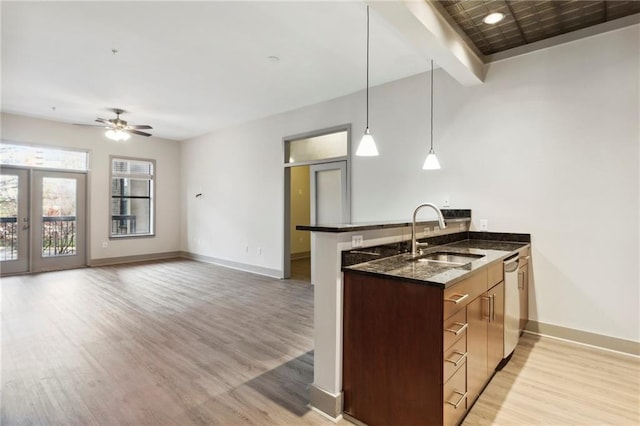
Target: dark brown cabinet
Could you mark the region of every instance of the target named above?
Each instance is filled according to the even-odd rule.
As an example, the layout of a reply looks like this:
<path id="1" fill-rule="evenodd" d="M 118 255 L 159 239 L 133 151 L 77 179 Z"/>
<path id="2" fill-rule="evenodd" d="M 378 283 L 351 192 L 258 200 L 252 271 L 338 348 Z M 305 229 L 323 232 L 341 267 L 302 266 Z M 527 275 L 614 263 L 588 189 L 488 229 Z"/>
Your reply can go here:
<path id="1" fill-rule="evenodd" d="M 504 293 L 501 262 L 475 272 L 469 277 L 447 289 L 424 284 L 345 271 L 344 276 L 343 383 L 344 413 L 366 424 L 373 425 L 407 424 L 418 425 L 455 425 L 459 423 L 493 373 L 502 356 L 502 332 Z"/>

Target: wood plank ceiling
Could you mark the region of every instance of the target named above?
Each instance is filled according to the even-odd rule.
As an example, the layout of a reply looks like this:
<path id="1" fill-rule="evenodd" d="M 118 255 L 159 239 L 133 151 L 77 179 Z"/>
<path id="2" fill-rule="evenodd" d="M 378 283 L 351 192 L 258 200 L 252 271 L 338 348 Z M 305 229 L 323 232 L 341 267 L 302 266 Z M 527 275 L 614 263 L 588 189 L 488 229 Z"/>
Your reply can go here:
<path id="1" fill-rule="evenodd" d="M 438 2 L 484 55 L 489 55 L 598 24 L 610 21 L 640 12 L 640 1 L 541 0 L 489 0 L 485 1 L 465 0 L 439 0 Z M 506 16 L 500 23 L 492 25 L 485 24 L 482 19 L 491 12 L 501 12 Z"/>

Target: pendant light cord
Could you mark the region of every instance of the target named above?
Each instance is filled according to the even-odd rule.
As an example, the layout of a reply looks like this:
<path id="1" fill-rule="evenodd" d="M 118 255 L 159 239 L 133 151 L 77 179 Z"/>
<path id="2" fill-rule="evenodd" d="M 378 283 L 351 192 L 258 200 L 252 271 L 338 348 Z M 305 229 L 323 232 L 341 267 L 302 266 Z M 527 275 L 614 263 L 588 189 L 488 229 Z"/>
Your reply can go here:
<path id="1" fill-rule="evenodd" d="M 366 51 L 366 129 L 368 129 L 369 119 L 369 7 L 367 4 L 367 28 Z"/>
<path id="2" fill-rule="evenodd" d="M 431 74 L 430 79 L 431 77 L 430 98 L 431 102 L 430 103 L 430 140 L 431 144 L 430 149 L 432 152 L 433 148 L 433 70 L 433 60 L 431 60 Z"/>

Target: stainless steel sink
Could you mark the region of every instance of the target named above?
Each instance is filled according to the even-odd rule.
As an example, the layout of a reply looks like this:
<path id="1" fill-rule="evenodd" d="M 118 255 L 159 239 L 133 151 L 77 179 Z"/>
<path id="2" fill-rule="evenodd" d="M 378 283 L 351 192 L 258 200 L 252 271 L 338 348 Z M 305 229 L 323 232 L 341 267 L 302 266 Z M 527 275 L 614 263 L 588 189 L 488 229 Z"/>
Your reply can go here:
<path id="1" fill-rule="evenodd" d="M 412 260 L 419 262 L 427 262 L 436 264 L 439 263 L 443 264 L 456 265 L 458 266 L 467 264 L 471 262 L 480 258 L 484 257 L 484 255 L 465 253 L 441 252 L 436 252 L 420 256 Z"/>

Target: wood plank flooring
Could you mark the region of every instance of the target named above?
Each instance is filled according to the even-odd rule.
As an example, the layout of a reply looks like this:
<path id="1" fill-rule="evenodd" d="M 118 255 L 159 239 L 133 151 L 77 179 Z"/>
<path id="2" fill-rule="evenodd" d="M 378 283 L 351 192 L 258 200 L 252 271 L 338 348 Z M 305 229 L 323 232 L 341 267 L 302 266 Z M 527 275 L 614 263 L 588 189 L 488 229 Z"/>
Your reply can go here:
<path id="1" fill-rule="evenodd" d="M 492 425 L 640 425 L 640 358 L 584 346 L 561 340 L 524 333 L 510 362 L 496 374 L 463 422 L 463 426 Z"/>
<path id="2" fill-rule="evenodd" d="M 313 380 L 313 286 L 297 280 L 282 281 L 189 260 L 176 260 L 110 267 L 89 268 L 1 279 L 1 425 L 329 425 L 333 424 L 308 408 L 308 386 Z M 496 375 L 465 420 L 464 425 L 593 425 L 597 424 L 640 425 L 640 362 L 635 358 L 525 334 L 511 362 Z"/>
<path id="3" fill-rule="evenodd" d="M 285 424 L 318 425 L 333 424 L 308 408 L 308 386 L 313 380 L 313 288 L 307 283 L 277 280 L 188 260 L 81 269 L 2 279 L 2 424 L 77 424 L 186 425 Z"/>
<path id="4" fill-rule="evenodd" d="M 291 266 L 290 268 L 291 278 L 297 280 L 309 283 L 311 282 L 311 258 L 303 258 L 299 259 L 291 260 Z"/>

